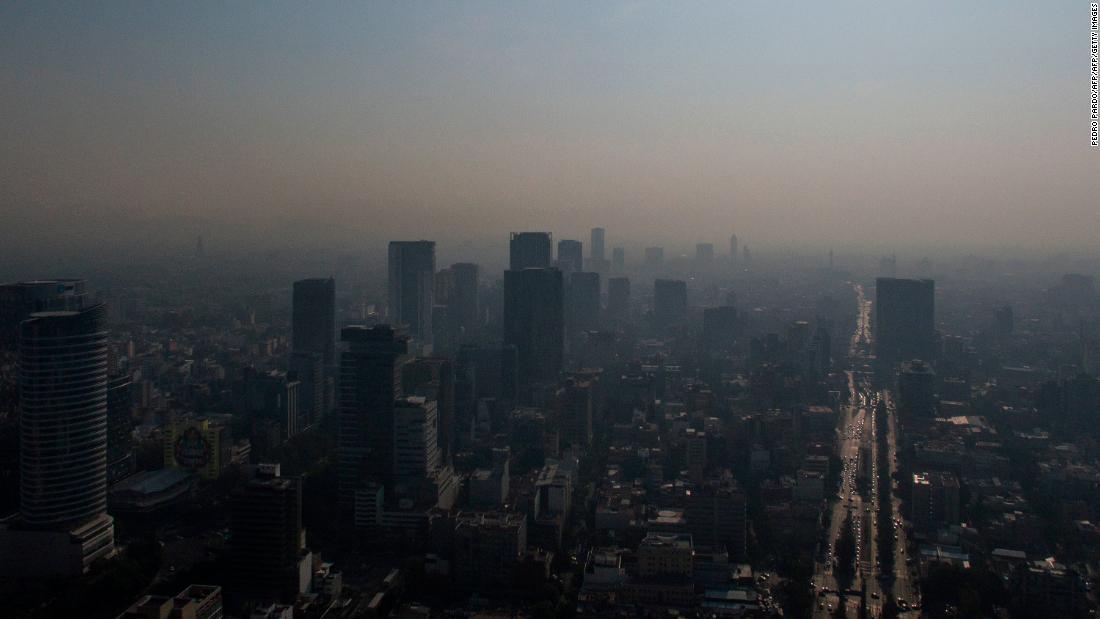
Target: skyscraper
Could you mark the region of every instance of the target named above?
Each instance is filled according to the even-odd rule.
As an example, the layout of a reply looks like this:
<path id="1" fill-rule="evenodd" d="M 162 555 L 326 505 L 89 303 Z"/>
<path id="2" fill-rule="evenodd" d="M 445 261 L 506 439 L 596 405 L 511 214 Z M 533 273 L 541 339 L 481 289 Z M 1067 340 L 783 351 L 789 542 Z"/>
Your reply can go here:
<path id="1" fill-rule="evenodd" d="M 454 321 L 459 330 L 458 336 L 460 341 L 468 341 L 477 333 L 481 326 L 479 296 L 479 268 L 477 264 L 467 263 L 456 263 L 451 266 L 454 276 L 454 286 L 452 291 L 452 298 L 448 301 L 450 319 Z"/>
<path id="2" fill-rule="evenodd" d="M 518 271 L 529 268 L 548 268 L 552 266 L 552 235 L 548 232 L 520 232 L 511 234 L 510 243 L 510 258 L 509 269 Z"/>
<path id="3" fill-rule="evenodd" d="M 601 261 L 605 259 L 605 231 L 602 227 L 591 228 L 591 241 L 590 256 L 595 260 Z"/>
<path id="4" fill-rule="evenodd" d="M 95 559 L 113 553 L 113 521 L 106 513 L 108 419 L 107 336 L 104 305 L 96 305 L 79 311 L 48 311 L 33 314 L 20 325 L 19 358 L 20 410 L 20 512 L 22 523 L 29 528 L 65 532 L 79 544 L 84 570 Z"/>
<path id="5" fill-rule="evenodd" d="M 570 312 L 571 328 L 575 330 L 590 330 L 598 327 L 600 315 L 600 274 L 593 272 L 576 272 L 571 274 L 570 283 Z"/>
<path id="6" fill-rule="evenodd" d="M 526 269 L 505 271 L 504 276 L 503 338 L 505 343 L 516 347 L 518 362 L 519 398 L 525 402 L 530 396 L 530 389 L 534 383 L 544 381 L 556 381 L 563 365 L 564 329 L 563 318 L 564 308 L 562 273 L 556 269 Z"/>
<path id="7" fill-rule="evenodd" d="M 583 246 L 581 242 L 576 240 L 561 240 L 558 244 L 558 248 L 557 267 L 564 273 L 570 273 L 582 270 L 584 265 L 583 258 Z"/>
<path id="8" fill-rule="evenodd" d="M 730 246 L 730 262 L 735 264 L 738 260 L 738 239 L 735 233 L 730 236 L 729 248 Z"/>
<path id="9" fill-rule="evenodd" d="M 136 464 L 134 454 L 132 432 L 134 425 L 132 419 L 132 397 L 131 392 L 132 380 L 130 375 L 110 377 L 107 394 L 107 483 L 108 487 L 135 472 Z"/>
<path id="10" fill-rule="evenodd" d="M 408 339 L 386 324 L 368 328 L 359 325 L 342 329 L 342 339 L 349 347 L 341 354 L 338 430 L 338 481 L 341 510 L 347 516 L 353 510 L 355 493 L 366 480 L 373 480 L 384 486 L 392 484 L 393 449 L 392 445 L 394 400 L 402 394 L 402 367 L 408 360 Z"/>
<path id="11" fill-rule="evenodd" d="M 316 278 L 296 281 L 293 285 L 292 304 L 292 352 L 297 353 L 311 352 L 320 354 L 324 365 L 331 365 L 335 363 L 335 283 L 333 278 Z"/>
<path id="12" fill-rule="evenodd" d="M 434 296 L 435 262 L 435 241 L 416 241 L 391 241 L 389 245 L 388 264 L 388 317 L 392 324 L 407 326 L 409 336 L 421 342 L 430 343 L 432 338 L 432 324 L 431 320 Z"/>
<path id="13" fill-rule="evenodd" d="M 878 364 L 881 372 L 890 373 L 898 363 L 915 359 L 933 361 L 935 344 L 934 309 L 934 281 L 926 279 L 921 280 L 886 278 L 877 278 L 876 283 L 876 300 L 874 306 L 875 345 Z"/>
<path id="14" fill-rule="evenodd" d="M 653 314 L 656 325 L 660 327 L 666 326 L 679 321 L 686 317 L 687 307 L 687 293 L 686 282 L 679 280 L 656 279 L 654 283 Z"/>
<path id="15" fill-rule="evenodd" d="M 227 555 L 228 570 L 240 591 L 263 600 L 279 600 L 292 603 L 299 594 L 305 592 L 313 570 L 301 569 L 310 556 L 303 545 L 302 502 L 302 484 L 300 478 L 282 476 L 279 464 L 260 464 L 255 477 L 233 492 L 230 501 L 230 538 Z"/>
<path id="16" fill-rule="evenodd" d="M 608 279 L 608 291 L 607 314 L 610 319 L 620 321 L 628 319 L 630 311 L 630 279 L 623 277 L 617 277 Z"/>
<path id="17" fill-rule="evenodd" d="M 86 296 L 84 279 L 57 279 L 28 281 L 0 285 L 0 349 L 14 350 L 18 343 L 20 323 L 35 312 L 64 310 L 71 311 L 83 309 Z"/>

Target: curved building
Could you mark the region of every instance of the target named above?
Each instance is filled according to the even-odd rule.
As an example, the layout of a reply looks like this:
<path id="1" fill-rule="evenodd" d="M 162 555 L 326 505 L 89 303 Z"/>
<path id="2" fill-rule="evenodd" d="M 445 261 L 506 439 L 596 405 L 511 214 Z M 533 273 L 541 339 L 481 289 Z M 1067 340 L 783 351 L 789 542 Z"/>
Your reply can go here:
<path id="1" fill-rule="evenodd" d="M 20 491 L 22 520 L 29 527 L 58 528 L 94 519 L 106 513 L 107 455 L 107 337 L 102 304 L 78 311 L 52 311 L 35 313 L 21 324 L 19 368 L 21 418 Z"/>

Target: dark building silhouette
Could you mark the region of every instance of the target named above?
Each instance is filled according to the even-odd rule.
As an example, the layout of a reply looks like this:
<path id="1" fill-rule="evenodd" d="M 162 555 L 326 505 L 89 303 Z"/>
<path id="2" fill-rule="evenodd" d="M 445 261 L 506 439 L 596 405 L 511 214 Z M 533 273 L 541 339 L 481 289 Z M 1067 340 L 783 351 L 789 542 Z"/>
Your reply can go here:
<path id="1" fill-rule="evenodd" d="M 656 279 L 654 283 L 653 310 L 654 321 L 657 326 L 666 326 L 682 320 L 686 317 L 687 307 L 687 293 L 686 282 L 679 280 Z"/>
<path id="2" fill-rule="evenodd" d="M 934 321 L 934 282 L 927 279 L 919 280 L 887 278 L 877 278 L 876 283 L 876 300 L 874 306 L 875 345 L 878 364 L 881 372 L 888 374 L 899 362 L 920 359 L 931 362 L 934 357 L 935 342 Z"/>
<path id="3" fill-rule="evenodd" d="M 18 341 L 20 323 L 33 313 L 47 311 L 73 311 L 83 309 L 86 300 L 85 283 L 83 279 L 57 279 L 55 280 L 38 280 L 12 283 L 0 285 L 0 350 L 15 351 Z"/>
<path id="4" fill-rule="evenodd" d="M 333 278 L 316 278 L 296 281 L 293 285 L 292 304 L 292 353 L 318 353 L 325 365 L 334 365 L 336 351 L 335 340 L 336 331 L 335 308 L 335 282 Z"/>
<path id="5" fill-rule="evenodd" d="M 729 253 L 731 263 L 736 263 L 738 260 L 738 239 L 736 234 L 731 234 L 729 243 L 730 255 Z"/>
<path id="6" fill-rule="evenodd" d="M 449 316 L 458 329 L 458 336 L 460 341 L 465 341 L 475 336 L 481 327 L 481 310 L 479 300 L 479 268 L 477 264 L 469 263 L 456 263 L 451 266 L 451 270 L 454 274 L 454 284 L 451 297 L 448 301 Z"/>
<path id="7" fill-rule="evenodd" d="M 104 305 L 95 305 L 78 311 L 55 310 L 33 313 L 20 325 L 19 352 L 20 444 L 20 525 L 31 530 L 56 532 L 77 549 L 64 551 L 82 559 L 60 571 L 78 574 L 96 559 L 110 555 L 114 548 L 114 522 L 106 512 L 108 429 L 107 335 Z M 38 570 L 38 561 L 66 561 L 43 550 L 44 557 L 27 557 L 27 572 Z M 60 552 L 60 547 L 51 542 L 51 552 Z"/>
<path id="8" fill-rule="evenodd" d="M 557 253 L 557 267 L 564 273 L 571 273 L 580 271 L 584 268 L 583 251 L 583 245 L 580 241 L 574 240 L 562 240 L 558 242 Z"/>
<path id="9" fill-rule="evenodd" d="M 422 240 L 418 241 L 391 241 L 389 245 L 388 264 L 388 316 L 391 323 L 405 326 L 410 337 L 422 342 L 430 342 L 432 338 L 432 315 L 435 281 L 435 242 Z"/>
<path id="10" fill-rule="evenodd" d="M 136 469 L 134 451 L 132 409 L 132 378 L 128 375 L 114 376 L 109 379 L 107 394 L 107 481 L 108 487 L 134 473 Z"/>
<path id="11" fill-rule="evenodd" d="M 509 269 L 517 271 L 529 268 L 548 268 L 552 266 L 552 235 L 548 232 L 521 232 L 512 234 L 510 240 L 510 256 Z"/>
<path id="12" fill-rule="evenodd" d="M 576 272 L 571 274 L 570 281 L 570 310 L 571 328 L 576 331 L 594 329 L 598 327 L 600 315 L 600 274 L 593 272 Z"/>
<path id="13" fill-rule="evenodd" d="M 282 477 L 279 464 L 260 464 L 255 477 L 233 492 L 230 501 L 230 536 L 227 555 L 227 568 L 238 593 L 265 601 L 293 602 L 304 588 L 303 575 L 308 578 L 312 575 L 312 570 L 303 572 L 301 563 L 310 557 L 304 547 L 304 534 L 302 520 L 302 483 L 300 477 Z"/>
<path id="14" fill-rule="evenodd" d="M 503 333 L 504 343 L 516 347 L 518 362 L 519 396 L 522 402 L 530 397 L 531 386 L 535 383 L 556 381 L 563 365 L 564 343 L 564 306 L 562 274 L 558 269 L 526 269 L 505 271 L 504 276 L 504 290 Z"/>
<path id="15" fill-rule="evenodd" d="M 601 261 L 605 260 L 605 229 L 598 227 L 591 229 L 591 234 L 590 257 L 596 261 Z"/>
<path id="16" fill-rule="evenodd" d="M 392 484 L 393 445 L 392 441 L 394 400 L 402 395 L 402 368 L 408 361 L 408 338 L 386 324 L 368 328 L 359 325 L 342 329 L 342 340 L 348 347 L 341 355 L 338 424 L 338 474 L 339 496 L 342 514 L 349 515 L 353 512 L 355 493 L 367 480 L 379 482 L 383 486 Z"/>
<path id="17" fill-rule="evenodd" d="M 438 438 L 441 466 L 449 466 L 452 462 L 455 440 L 455 408 L 456 404 L 455 381 L 455 364 L 449 358 L 416 358 L 403 366 L 402 385 L 402 392 L 406 395 L 423 397 L 436 403 L 438 424 L 436 431 Z"/>
<path id="18" fill-rule="evenodd" d="M 297 423 L 298 429 L 305 429 L 314 423 L 324 414 L 328 412 L 325 392 L 327 387 L 326 368 L 321 354 L 313 352 L 293 352 L 290 356 L 287 379 L 298 383 L 297 402 Z"/>
<path id="19" fill-rule="evenodd" d="M 623 277 L 611 278 L 608 281 L 608 290 L 607 313 L 608 317 L 613 320 L 623 321 L 628 319 L 630 314 L 630 279 Z"/>

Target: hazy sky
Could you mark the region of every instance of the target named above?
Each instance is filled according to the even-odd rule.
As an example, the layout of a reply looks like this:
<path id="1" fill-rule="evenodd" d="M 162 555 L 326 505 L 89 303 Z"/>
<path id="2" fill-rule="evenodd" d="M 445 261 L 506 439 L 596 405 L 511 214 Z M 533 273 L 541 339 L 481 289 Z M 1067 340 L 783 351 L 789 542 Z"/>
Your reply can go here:
<path id="1" fill-rule="evenodd" d="M 176 243 L 203 232 L 210 243 L 374 243 L 389 238 L 435 238 L 443 242 L 502 235 L 511 229 L 550 229 L 558 238 L 581 237 L 594 224 L 608 228 L 608 244 L 704 240 L 723 243 L 734 230 L 756 247 L 881 244 L 1089 246 L 1100 231 L 1100 151 L 1088 145 L 1088 1 L 758 2 L 288 2 L 33 2 L 0 4 L 0 245 L 12 252 L 99 236 L 107 246 Z"/>

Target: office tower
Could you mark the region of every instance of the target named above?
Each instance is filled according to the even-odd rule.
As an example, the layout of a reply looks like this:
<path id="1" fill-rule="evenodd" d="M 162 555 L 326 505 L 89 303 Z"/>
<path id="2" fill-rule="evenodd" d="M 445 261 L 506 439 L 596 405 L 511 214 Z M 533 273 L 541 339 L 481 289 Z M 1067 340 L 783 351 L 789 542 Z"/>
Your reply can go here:
<path id="1" fill-rule="evenodd" d="M 322 354 L 314 352 L 292 352 L 289 361 L 288 380 L 298 382 L 297 415 L 297 423 L 299 430 L 304 430 L 320 419 L 322 415 L 327 412 L 325 392 L 326 387 L 325 368 Z"/>
<path id="2" fill-rule="evenodd" d="M 616 272 L 620 273 L 625 271 L 625 249 L 621 247 L 616 247 L 612 249 L 612 269 Z"/>
<path id="3" fill-rule="evenodd" d="M 552 235 L 548 232 L 522 232 L 511 234 L 510 243 L 510 256 L 509 269 L 517 271 L 529 268 L 548 268 L 552 266 Z"/>
<path id="4" fill-rule="evenodd" d="M 687 293 L 686 282 L 679 280 L 656 279 L 654 283 L 653 314 L 656 326 L 667 326 L 684 319 L 687 311 Z"/>
<path id="5" fill-rule="evenodd" d="M 720 307 L 706 308 L 703 312 L 703 339 L 702 346 L 705 351 L 728 351 L 733 348 L 737 332 L 737 326 L 738 314 L 736 308 L 731 306 L 718 306 Z"/>
<path id="6" fill-rule="evenodd" d="M 527 552 L 527 519 L 522 513 L 499 512 L 462 513 L 457 518 L 453 534 L 454 543 L 453 570 L 456 585 L 463 588 L 507 588 L 513 586 L 516 573 Z"/>
<path id="7" fill-rule="evenodd" d="M 113 521 L 106 513 L 108 421 L 107 336 L 104 305 L 97 305 L 76 311 L 48 311 L 33 314 L 20 325 L 19 351 L 20 423 L 20 524 L 32 530 L 46 530 L 61 534 L 61 545 L 78 545 L 78 549 L 66 549 L 66 557 L 25 557 L 32 562 L 57 560 L 65 563 L 70 556 L 81 559 L 49 571 L 72 575 L 86 569 L 96 559 L 114 554 Z"/>
<path id="8" fill-rule="evenodd" d="M 602 261 L 605 259 L 605 229 L 598 227 L 591 229 L 591 238 L 590 257 L 595 260 Z"/>
<path id="9" fill-rule="evenodd" d="M 389 324 L 372 327 L 354 326 L 342 329 L 342 340 L 348 348 L 341 356 L 338 425 L 338 481 L 341 510 L 345 516 L 353 514 L 355 493 L 366 481 L 374 481 L 383 486 L 392 486 L 393 449 L 392 445 L 394 400 L 401 396 L 402 368 L 408 361 L 408 337 L 398 333 Z"/>
<path id="10" fill-rule="evenodd" d="M 435 261 L 435 242 L 423 241 L 391 241 L 389 245 L 388 268 L 389 279 L 388 284 L 389 297 L 388 316 L 391 323 L 405 326 L 409 336 L 420 342 L 431 342 L 432 334 L 432 325 L 431 321 L 434 295 Z"/>
<path id="11" fill-rule="evenodd" d="M 663 248 L 659 247 L 647 247 L 644 251 L 644 264 L 647 269 L 653 270 L 663 268 L 664 258 Z"/>
<path id="12" fill-rule="evenodd" d="M 607 314 L 610 319 L 617 321 L 623 321 L 628 319 L 630 314 L 630 279 L 623 277 L 611 278 L 608 281 L 608 291 Z"/>
<path id="13" fill-rule="evenodd" d="M 506 345 L 515 346 L 517 352 L 520 401 L 527 401 L 530 397 L 532 384 L 539 382 L 555 382 L 562 368 L 564 351 L 563 292 L 562 273 L 556 269 L 526 269 L 505 271 L 504 276 L 504 287 L 503 338 Z"/>
<path id="14" fill-rule="evenodd" d="M 325 365 L 335 364 L 336 347 L 335 342 L 336 327 L 335 310 L 335 282 L 333 278 L 315 278 L 296 281 L 293 285 L 292 304 L 292 353 L 316 353 L 321 355 L 322 361 Z"/>
<path id="15" fill-rule="evenodd" d="M 264 420 L 273 428 L 277 427 L 283 441 L 292 437 L 302 430 L 299 408 L 300 398 L 300 382 L 290 373 L 276 370 L 260 373 L 256 373 L 250 370 L 245 380 L 245 396 L 242 409 L 257 420 Z"/>
<path id="16" fill-rule="evenodd" d="M 931 534 L 941 527 L 959 524 L 960 512 L 959 481 L 952 472 L 928 472 L 914 473 L 912 478 L 911 495 L 911 511 L 914 530 L 925 535 Z"/>
<path id="17" fill-rule="evenodd" d="M 743 560 L 747 554 L 747 504 L 745 496 L 736 482 L 728 476 L 728 472 L 722 478 L 709 480 L 699 485 L 686 496 L 685 513 L 689 532 L 699 546 L 725 547 L 732 559 Z"/>
<path id="18" fill-rule="evenodd" d="M 311 556 L 304 546 L 304 531 L 302 521 L 302 483 L 300 478 L 281 476 L 280 464 L 259 464 L 255 477 L 233 492 L 230 499 L 230 536 L 227 551 L 227 571 L 239 592 L 263 601 L 280 600 L 284 602 L 294 602 L 299 594 L 308 592 L 312 570 L 309 564 Z"/>
<path id="19" fill-rule="evenodd" d="M 479 268 L 477 264 L 469 263 L 457 263 L 452 265 L 450 269 L 454 275 L 454 285 L 451 291 L 451 297 L 448 301 L 449 317 L 457 327 L 457 335 L 460 342 L 470 341 L 477 335 L 481 326 L 481 311 L 479 301 Z"/>
<path id="20" fill-rule="evenodd" d="M 714 263 L 714 245 L 710 243 L 698 243 L 696 246 L 696 263 L 698 268 L 708 268 Z"/>
<path id="21" fill-rule="evenodd" d="M 690 579 L 693 573 L 694 561 L 694 544 L 692 536 L 688 534 L 673 534 L 649 533 L 639 544 L 637 555 L 638 561 L 638 575 L 643 578 L 658 579 Z"/>
<path id="22" fill-rule="evenodd" d="M 426 398 L 415 396 L 406 396 L 395 401 L 394 416 L 394 455 L 393 468 L 395 477 L 399 484 L 409 480 L 417 481 L 428 477 L 438 471 L 441 465 L 441 455 L 439 447 L 439 424 L 437 403 Z"/>
<path id="23" fill-rule="evenodd" d="M 876 283 L 876 298 L 874 306 L 875 344 L 878 364 L 881 372 L 889 374 L 898 363 L 915 359 L 921 359 L 929 362 L 933 361 L 935 344 L 934 319 L 934 284 L 932 280 L 877 278 Z"/>
<path id="24" fill-rule="evenodd" d="M 591 330 L 598 327 L 600 315 L 600 278 L 599 273 L 591 272 L 576 272 L 571 274 L 570 281 L 570 312 L 571 328 L 575 331 Z"/>
<path id="25" fill-rule="evenodd" d="M 707 448 L 708 439 L 705 431 L 698 431 L 692 428 L 688 428 L 685 432 L 685 465 L 691 479 L 698 481 L 702 481 L 707 468 L 707 463 L 708 459 Z"/>
<path id="26" fill-rule="evenodd" d="M 751 265 L 752 257 L 749 247 L 745 245 L 742 250 L 742 261 L 744 266 L 747 267 Z"/>
<path id="27" fill-rule="evenodd" d="M 438 427 L 437 432 L 442 466 L 449 466 L 452 460 L 455 438 L 456 377 L 453 362 L 446 358 L 433 357 L 412 359 L 402 367 L 402 394 L 423 397 L 433 402 L 437 408 Z"/>
<path id="28" fill-rule="evenodd" d="M 729 246 L 730 250 L 730 259 L 731 263 L 736 263 L 738 259 L 738 239 L 735 233 L 730 236 Z"/>
<path id="29" fill-rule="evenodd" d="M 86 298 L 84 279 L 57 279 L 55 280 L 39 280 L 12 283 L 0 285 L 0 350 L 15 351 L 19 337 L 19 324 L 33 313 L 47 311 L 73 311 L 83 309 Z"/>
<path id="30" fill-rule="evenodd" d="M 563 443 L 567 443 L 583 451 L 587 449 L 591 444 L 593 436 L 593 387 L 592 382 L 568 379 L 565 385 L 556 392 L 554 399 L 554 412 L 559 422 L 559 435 Z"/>
<path id="31" fill-rule="evenodd" d="M 558 242 L 557 251 L 557 266 L 562 272 L 566 274 L 583 270 L 584 265 L 583 256 L 583 246 L 581 242 L 576 240 L 562 240 Z"/>
<path id="32" fill-rule="evenodd" d="M 107 483 L 108 487 L 135 472 L 136 466 L 134 451 L 132 410 L 131 377 L 127 375 L 111 377 L 108 382 L 107 397 Z"/>
<path id="33" fill-rule="evenodd" d="M 935 373 L 931 367 L 923 361 L 916 359 L 908 362 L 903 362 L 897 379 L 898 395 L 898 409 L 902 414 L 929 417 L 935 415 L 937 401 L 935 397 Z"/>

